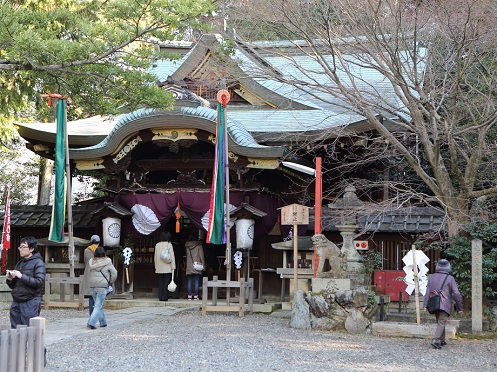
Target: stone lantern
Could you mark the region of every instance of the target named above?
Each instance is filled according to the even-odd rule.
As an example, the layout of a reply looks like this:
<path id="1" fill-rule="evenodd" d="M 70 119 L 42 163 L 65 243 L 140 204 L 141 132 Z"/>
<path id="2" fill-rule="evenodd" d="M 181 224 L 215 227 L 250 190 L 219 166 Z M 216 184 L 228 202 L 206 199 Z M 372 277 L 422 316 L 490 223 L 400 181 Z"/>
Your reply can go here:
<path id="1" fill-rule="evenodd" d="M 343 238 L 343 245 L 341 251 L 347 256 L 347 270 L 350 272 L 360 272 L 362 267 L 362 258 L 355 248 L 354 239 L 358 227 L 357 224 L 357 212 L 364 208 L 364 203 L 357 197 L 355 187 L 352 185 L 348 185 L 345 189 L 345 194 L 334 203 L 328 205 L 329 208 L 338 212 L 340 217 L 340 222 L 336 226 Z"/>

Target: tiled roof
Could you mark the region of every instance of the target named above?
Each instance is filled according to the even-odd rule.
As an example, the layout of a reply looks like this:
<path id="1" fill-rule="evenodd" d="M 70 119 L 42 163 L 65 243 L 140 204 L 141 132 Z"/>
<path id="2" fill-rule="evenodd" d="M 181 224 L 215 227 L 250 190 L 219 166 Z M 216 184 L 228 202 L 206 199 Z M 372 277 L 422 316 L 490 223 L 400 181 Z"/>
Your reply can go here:
<path id="1" fill-rule="evenodd" d="M 128 209 L 122 206 L 116 202 L 104 202 L 104 205 L 90 213 L 95 214 L 97 214 L 101 212 L 101 211 L 105 209 L 109 209 L 113 211 L 117 214 L 121 216 L 131 216 L 135 213 L 132 212 Z"/>
<path id="2" fill-rule="evenodd" d="M 19 206 L 13 205 L 11 207 L 11 227 L 27 227 L 27 226 L 35 228 L 50 228 L 52 212 L 52 206 L 26 205 Z M 99 215 L 91 213 L 98 207 L 94 205 L 87 205 L 83 206 L 72 206 L 73 226 L 75 228 L 94 228 L 98 221 Z M 0 225 L 3 226 L 4 220 L 4 210 L 0 214 Z"/>
<path id="3" fill-rule="evenodd" d="M 429 207 L 408 207 L 396 210 L 371 213 L 358 218 L 359 225 L 366 231 L 396 232 L 411 233 L 424 233 L 438 231 L 444 231 L 446 227 L 445 222 L 445 213 L 441 210 Z"/>
<path id="4" fill-rule="evenodd" d="M 247 211 L 255 217 L 258 218 L 264 217 L 268 214 L 247 203 L 242 203 L 237 207 L 231 211 L 230 212 L 230 216 L 235 214 L 240 211 L 245 210 Z"/>
<path id="5" fill-rule="evenodd" d="M 412 233 L 416 234 L 429 232 L 446 231 L 445 214 L 442 210 L 429 207 L 407 207 L 393 210 L 369 211 L 365 210 L 359 213 L 357 219 L 358 230 L 365 232 L 383 232 Z M 338 211 L 333 211 L 327 208 L 323 208 L 322 213 L 322 231 L 339 231 L 335 226 L 340 224 L 340 216 Z M 314 227 L 314 211 L 311 210 L 309 227 L 312 231 Z"/>

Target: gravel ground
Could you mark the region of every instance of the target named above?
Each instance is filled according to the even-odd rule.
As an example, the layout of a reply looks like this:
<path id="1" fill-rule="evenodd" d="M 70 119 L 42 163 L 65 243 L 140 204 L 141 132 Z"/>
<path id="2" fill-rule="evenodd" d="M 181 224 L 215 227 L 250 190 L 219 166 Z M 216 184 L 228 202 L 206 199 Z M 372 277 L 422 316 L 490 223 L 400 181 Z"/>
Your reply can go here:
<path id="1" fill-rule="evenodd" d="M 85 328 L 86 313 L 65 309 L 42 310 L 47 322 L 47 332 L 50 332 L 50 322 L 61 323 L 64 319 L 81 318 L 81 328 L 75 337 L 51 344 L 48 349 L 48 364 L 45 371 L 192 371 L 341 371 L 370 371 L 375 370 L 403 372 L 426 368 L 447 371 L 497 371 L 497 362 L 495 355 L 497 348 L 497 340 L 449 340 L 449 345 L 440 350 L 432 349 L 427 340 L 404 338 L 379 337 L 371 335 L 352 335 L 340 332 L 306 331 L 288 328 L 289 320 L 257 313 L 240 318 L 234 313 L 210 313 L 203 317 L 199 311 L 183 311 L 170 316 L 158 316 L 141 321 L 116 325 L 109 322 L 109 326 L 92 331 Z M 0 323 L 8 322 L 8 311 L 4 310 L 0 314 Z M 106 310 L 107 315 L 112 314 L 113 310 Z"/>

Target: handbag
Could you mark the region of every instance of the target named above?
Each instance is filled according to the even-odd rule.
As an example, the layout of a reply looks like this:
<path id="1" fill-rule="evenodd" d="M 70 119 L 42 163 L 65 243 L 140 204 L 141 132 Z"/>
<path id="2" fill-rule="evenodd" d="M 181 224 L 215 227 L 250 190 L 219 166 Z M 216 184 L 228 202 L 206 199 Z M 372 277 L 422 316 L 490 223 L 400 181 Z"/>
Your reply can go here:
<path id="1" fill-rule="evenodd" d="M 191 250 L 189 250 L 190 256 L 193 262 L 193 269 L 197 271 L 203 271 L 204 269 L 203 263 L 202 262 L 194 261 L 192 255 Z"/>
<path id="2" fill-rule="evenodd" d="M 102 274 L 102 275 L 106 280 L 108 284 L 107 291 L 107 295 L 111 294 L 114 290 L 113 287 L 110 282 L 110 275 L 108 280 L 105 275 L 104 275 L 102 271 L 99 272 Z"/>
<path id="3" fill-rule="evenodd" d="M 448 274 L 446 274 L 446 276 L 439 290 L 434 290 L 430 291 L 429 298 L 427 304 L 427 309 L 430 314 L 434 314 L 439 311 L 440 311 L 441 293 L 443 287 L 448 276 Z"/>
<path id="4" fill-rule="evenodd" d="M 167 288 L 169 292 L 174 292 L 176 290 L 177 286 L 175 283 L 173 277 L 174 279 L 174 269 L 172 272 L 172 276 L 171 281 L 168 286 Z"/>
<path id="5" fill-rule="evenodd" d="M 172 258 L 170 254 L 169 249 L 168 247 L 164 247 L 161 252 L 160 257 L 160 258 L 163 262 L 168 263 L 168 264 L 172 262 Z"/>

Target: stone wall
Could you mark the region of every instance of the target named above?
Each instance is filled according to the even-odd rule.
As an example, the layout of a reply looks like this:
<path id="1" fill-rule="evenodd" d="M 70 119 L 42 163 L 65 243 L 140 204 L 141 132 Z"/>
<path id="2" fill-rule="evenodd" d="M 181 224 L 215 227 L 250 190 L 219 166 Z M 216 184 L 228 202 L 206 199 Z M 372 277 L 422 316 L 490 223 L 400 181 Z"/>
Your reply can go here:
<path id="1" fill-rule="evenodd" d="M 290 326 L 294 328 L 305 329 L 338 330 L 344 330 L 350 333 L 365 333 L 370 331 L 372 320 L 378 308 L 376 301 L 369 301 L 369 292 L 363 287 L 351 290 L 339 290 L 333 293 L 332 292 L 324 291 L 317 293 L 298 291 L 294 294 L 292 306 L 292 318 Z"/>

